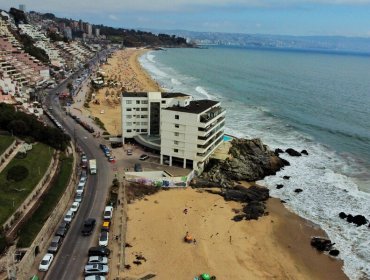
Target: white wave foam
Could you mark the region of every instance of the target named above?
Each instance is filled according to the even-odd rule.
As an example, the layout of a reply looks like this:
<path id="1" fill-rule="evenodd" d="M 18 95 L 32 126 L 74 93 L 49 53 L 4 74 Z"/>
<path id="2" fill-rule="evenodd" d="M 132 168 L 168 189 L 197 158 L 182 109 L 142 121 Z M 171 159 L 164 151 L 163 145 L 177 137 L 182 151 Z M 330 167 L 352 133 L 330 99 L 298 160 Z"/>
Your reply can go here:
<path id="1" fill-rule="evenodd" d="M 155 59 L 154 61 L 155 55 L 152 53 L 154 52 L 148 52 L 146 58 L 147 56 L 147 58 L 150 62 L 155 63 Z"/>
<path id="2" fill-rule="evenodd" d="M 171 78 L 171 83 L 175 85 L 181 85 L 182 83 L 178 80 L 174 78 Z"/>
<path id="3" fill-rule="evenodd" d="M 332 153 L 323 153 L 323 149 L 317 144 L 315 148 L 312 144 L 309 151 L 310 155 L 297 158 L 290 157 L 283 154 L 282 156 L 290 162 L 291 166 L 287 167 L 275 176 L 270 176 L 261 181 L 271 190 L 270 195 L 285 200 L 288 207 L 301 216 L 321 226 L 327 233 L 330 239 L 337 244 L 335 246 L 340 252 L 339 257 L 344 260 L 344 272 L 352 279 L 361 279 L 362 276 L 370 280 L 370 251 L 367 246 L 370 242 L 369 229 L 365 226 L 357 227 L 339 218 L 338 214 L 341 212 L 350 213 L 354 215 L 360 214 L 369 217 L 370 209 L 370 194 L 358 191 L 355 183 L 349 178 L 334 171 L 333 167 L 338 166 L 338 161 L 336 157 L 332 157 Z M 293 191 L 297 188 L 301 188 L 304 191 L 298 194 Z M 282 184 L 285 186 L 281 189 L 276 189 L 276 184 Z M 288 180 L 283 179 L 284 175 L 292 177 Z"/>
<path id="4" fill-rule="evenodd" d="M 201 86 L 197 86 L 195 89 L 196 91 L 202 95 L 203 95 L 208 99 L 212 99 L 212 95 L 209 94 L 207 90 L 206 90 L 202 87 Z"/>

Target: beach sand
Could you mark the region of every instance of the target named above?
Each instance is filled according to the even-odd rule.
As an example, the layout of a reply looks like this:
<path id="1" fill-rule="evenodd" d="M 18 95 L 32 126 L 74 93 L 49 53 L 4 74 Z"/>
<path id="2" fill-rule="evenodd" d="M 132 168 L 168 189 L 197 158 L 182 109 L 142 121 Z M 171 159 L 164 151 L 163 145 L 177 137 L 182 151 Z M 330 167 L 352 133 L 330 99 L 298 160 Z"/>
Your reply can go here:
<path id="1" fill-rule="evenodd" d="M 127 243 L 133 246 L 126 248 L 125 263 L 132 266 L 122 275 L 128 277 L 142 277 L 149 273 L 153 273 L 157 275 L 156 279 L 171 279 L 186 280 L 205 272 L 217 276 L 217 279 L 322 279 L 348 279 L 341 270 L 342 262 L 318 252 L 310 246 L 310 236 L 325 236 L 324 232 L 310 223 L 285 209 L 279 200 L 271 199 L 267 202 L 269 215 L 261 218 L 257 221 L 247 221 L 235 222 L 230 219 L 234 216 L 233 209 L 241 209 L 241 204 L 231 201 L 227 202 L 220 196 L 189 188 L 176 190 L 163 191 L 129 205 L 128 210 Z M 189 244 L 182 241 L 187 231 L 197 240 L 196 244 Z M 140 265 L 132 264 L 137 254 L 142 255 L 146 260 Z M 189 210 L 187 214 L 183 212 L 185 208 Z"/>
<path id="2" fill-rule="evenodd" d="M 119 95 L 124 91 L 135 92 L 160 91 L 160 87 L 142 68 L 137 58 L 147 51 L 144 49 L 128 48 L 126 49 L 117 51 L 108 59 L 107 63 L 101 66 L 100 70 L 106 73 L 105 81 L 111 80 L 117 82 L 116 86 L 102 88 L 95 92 L 95 97 L 89 105 L 89 114 L 99 118 L 104 124 L 106 129 L 110 134 L 115 135 L 121 134 L 121 112 Z M 94 103 L 94 99 L 99 101 L 99 105 Z"/>

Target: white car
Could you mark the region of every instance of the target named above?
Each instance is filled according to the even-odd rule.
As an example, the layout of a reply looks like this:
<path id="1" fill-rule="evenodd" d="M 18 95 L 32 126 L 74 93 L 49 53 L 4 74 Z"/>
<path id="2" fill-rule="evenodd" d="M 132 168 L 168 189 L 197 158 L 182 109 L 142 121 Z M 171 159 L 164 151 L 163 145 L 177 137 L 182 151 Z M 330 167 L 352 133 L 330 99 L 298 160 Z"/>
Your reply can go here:
<path id="1" fill-rule="evenodd" d="M 106 206 L 104 210 L 104 214 L 103 216 L 104 220 L 110 220 L 112 219 L 113 211 L 113 207 L 111 206 Z"/>
<path id="2" fill-rule="evenodd" d="M 80 203 L 76 201 L 74 202 L 73 202 L 70 208 L 70 211 L 75 212 L 77 212 L 79 208 L 80 204 Z"/>
<path id="3" fill-rule="evenodd" d="M 48 271 L 48 269 L 49 269 L 54 257 L 53 254 L 48 253 L 47 255 L 46 253 L 40 263 L 39 267 L 39 271 Z"/>
<path id="4" fill-rule="evenodd" d="M 81 194 L 77 193 L 75 197 L 75 200 L 73 201 L 81 203 L 82 202 L 83 194 Z"/>
<path id="5" fill-rule="evenodd" d="M 64 218 L 65 223 L 66 222 L 69 223 L 71 223 L 72 220 L 74 216 L 74 212 L 70 210 L 69 209 Z"/>
<path id="6" fill-rule="evenodd" d="M 105 280 L 107 279 L 103 276 L 99 275 L 89 275 L 91 276 L 87 276 L 83 279 L 88 280 Z"/>
<path id="7" fill-rule="evenodd" d="M 103 246 L 106 247 L 108 246 L 109 238 L 109 233 L 106 231 L 101 231 L 99 238 L 99 246 Z"/>
<path id="8" fill-rule="evenodd" d="M 79 181 L 79 186 L 81 184 L 85 185 L 87 180 L 87 177 L 83 176 L 82 175 Z"/>
<path id="9" fill-rule="evenodd" d="M 83 194 L 84 190 L 84 186 L 82 185 L 78 185 L 77 190 L 76 188 L 76 193 L 79 194 Z"/>
<path id="10" fill-rule="evenodd" d="M 88 260 L 88 264 L 108 264 L 108 259 L 107 257 L 99 256 L 90 256 Z"/>

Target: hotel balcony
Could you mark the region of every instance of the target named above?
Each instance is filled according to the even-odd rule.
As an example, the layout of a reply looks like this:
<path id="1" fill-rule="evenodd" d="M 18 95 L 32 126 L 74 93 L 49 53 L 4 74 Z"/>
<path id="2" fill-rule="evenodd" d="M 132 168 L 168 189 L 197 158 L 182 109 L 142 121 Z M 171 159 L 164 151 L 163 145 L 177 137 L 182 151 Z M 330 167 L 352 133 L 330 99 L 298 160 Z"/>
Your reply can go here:
<path id="1" fill-rule="evenodd" d="M 208 123 L 214 119 L 218 116 L 222 114 L 225 115 L 226 110 L 220 107 L 215 107 L 200 116 L 200 122 L 203 123 Z"/>
<path id="2" fill-rule="evenodd" d="M 197 149 L 207 149 L 209 145 L 217 139 L 222 135 L 224 135 L 224 130 L 222 129 L 215 131 L 215 133 L 212 133 L 206 140 L 202 141 L 198 141 Z M 198 138 L 199 140 L 199 137 Z"/>
<path id="3" fill-rule="evenodd" d="M 202 161 L 203 159 L 208 157 L 214 150 L 216 150 L 219 145 L 223 140 L 223 136 L 222 134 L 219 138 L 204 151 L 198 152 L 197 155 L 197 159 L 198 161 Z"/>
<path id="4" fill-rule="evenodd" d="M 205 128 L 201 127 L 198 127 L 198 136 L 201 137 L 207 137 L 208 134 L 215 130 L 216 130 L 220 129 L 218 128 L 224 126 L 225 122 L 225 117 L 223 116 L 219 118 L 215 121 L 215 122 L 209 125 Z M 202 140 L 201 138 L 200 140 Z"/>

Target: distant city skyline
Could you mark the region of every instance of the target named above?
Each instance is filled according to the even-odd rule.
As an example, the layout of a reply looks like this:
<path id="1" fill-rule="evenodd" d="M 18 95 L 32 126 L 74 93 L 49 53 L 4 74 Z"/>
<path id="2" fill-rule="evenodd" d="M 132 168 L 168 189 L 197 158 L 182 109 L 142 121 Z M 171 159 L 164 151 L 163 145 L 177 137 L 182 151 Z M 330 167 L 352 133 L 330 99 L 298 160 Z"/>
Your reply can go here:
<path id="1" fill-rule="evenodd" d="M 57 1 L 28 0 L 24 1 L 10 1 L 0 0 L 0 8 L 6 10 L 12 7 L 18 8 L 22 3 L 28 11 L 47 12 L 53 13 L 57 16 L 86 21 L 95 24 L 102 24 L 115 27 L 141 29 L 139 28 L 165 29 L 170 30 L 179 29 L 195 31 L 262 34 L 301 35 L 305 36 L 320 35 L 326 35 L 360 37 L 370 37 L 370 0 L 236 0 L 158 0 L 154 1 L 144 0 L 131 1 L 127 0 L 108 0 L 92 4 L 90 0 L 73 1 L 71 0 Z"/>

